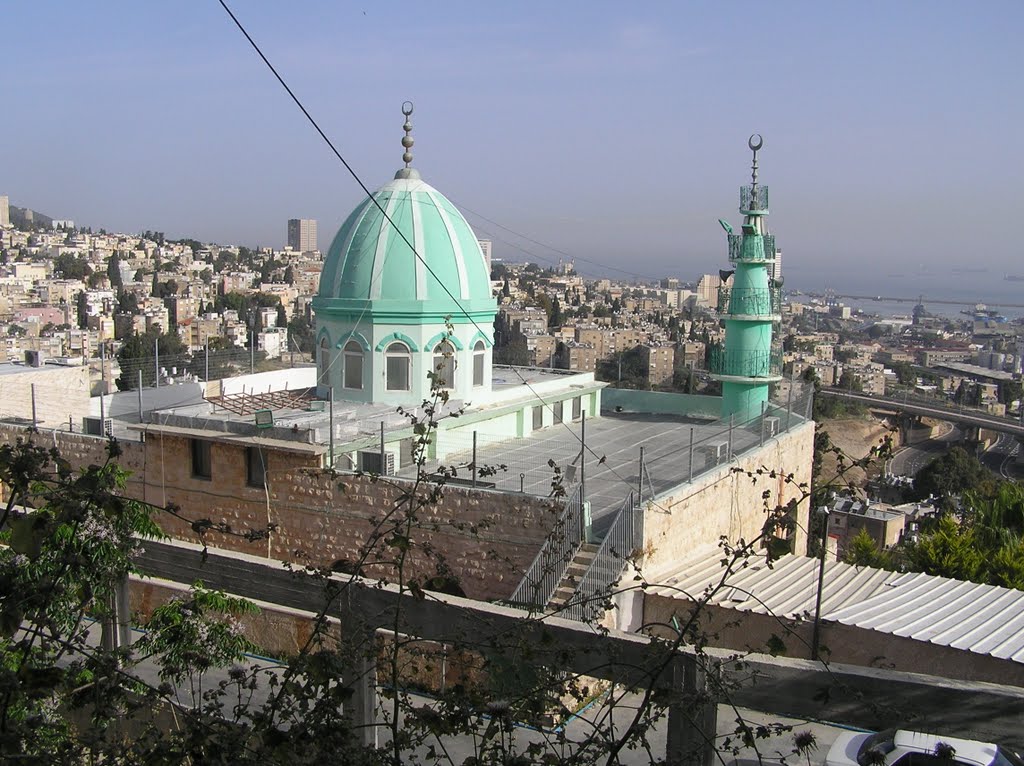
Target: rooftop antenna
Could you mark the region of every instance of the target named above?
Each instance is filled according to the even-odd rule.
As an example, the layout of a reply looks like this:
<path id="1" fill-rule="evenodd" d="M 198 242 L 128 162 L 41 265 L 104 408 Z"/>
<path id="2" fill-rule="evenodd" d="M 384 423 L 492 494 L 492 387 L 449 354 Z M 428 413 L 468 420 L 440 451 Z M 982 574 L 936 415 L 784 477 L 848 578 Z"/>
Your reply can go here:
<path id="1" fill-rule="evenodd" d="M 403 154 L 403 160 L 405 164 L 405 168 L 409 168 L 414 156 L 410 151 L 414 144 L 414 140 L 411 135 L 412 125 L 410 118 L 413 112 L 414 106 L 411 101 L 405 101 L 402 105 L 402 112 L 406 119 L 403 128 L 405 135 L 402 139 L 402 144 L 405 150 Z"/>
<path id="2" fill-rule="evenodd" d="M 752 134 L 748 140 L 748 146 L 753 153 L 752 166 L 752 181 L 751 186 L 752 208 L 757 209 L 757 194 L 758 190 L 757 183 L 757 175 L 758 169 L 757 152 L 763 147 L 763 137 L 759 134 Z"/>

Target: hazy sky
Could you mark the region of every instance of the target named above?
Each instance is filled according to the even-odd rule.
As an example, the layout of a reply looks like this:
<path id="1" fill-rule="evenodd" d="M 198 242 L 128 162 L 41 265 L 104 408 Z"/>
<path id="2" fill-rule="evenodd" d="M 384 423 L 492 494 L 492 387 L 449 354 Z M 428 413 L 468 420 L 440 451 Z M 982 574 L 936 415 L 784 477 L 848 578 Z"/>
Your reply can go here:
<path id="1" fill-rule="evenodd" d="M 748 134 L 764 134 L 760 180 L 771 188 L 770 228 L 776 233 L 790 284 L 812 286 L 913 271 L 948 273 L 954 266 L 1024 273 L 1019 225 L 1024 169 L 1024 95 L 1020 81 L 1024 2 L 703 2 L 234 2 L 232 8 L 371 189 L 387 181 L 401 164 L 401 102 L 414 100 L 415 167 L 463 210 L 481 237 L 493 237 L 495 256 L 512 260 L 560 257 L 478 218 L 474 212 L 555 248 L 639 275 L 693 277 L 727 264 L 719 217 L 737 222 L 737 187 L 749 180 Z M 323 249 L 360 197 L 359 190 L 215 1 L 78 3 L 37 0 L 4 9 L 3 145 L 0 188 L 14 203 L 86 225 L 137 232 L 150 229 L 217 242 L 282 246 L 288 217 L 316 217 Z"/>

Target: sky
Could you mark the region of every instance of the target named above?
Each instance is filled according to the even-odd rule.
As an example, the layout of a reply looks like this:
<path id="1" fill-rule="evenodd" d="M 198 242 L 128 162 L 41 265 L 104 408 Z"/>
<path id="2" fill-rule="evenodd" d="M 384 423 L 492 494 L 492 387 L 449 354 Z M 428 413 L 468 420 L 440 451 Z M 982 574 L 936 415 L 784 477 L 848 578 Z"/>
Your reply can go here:
<path id="1" fill-rule="evenodd" d="M 380 187 L 401 167 L 402 101 L 414 102 L 414 167 L 462 210 L 480 237 L 493 239 L 495 258 L 551 264 L 570 254 L 584 274 L 654 278 L 671 274 L 688 281 L 728 265 L 719 217 L 738 224 L 738 187 L 750 180 L 749 134 L 763 135 L 759 180 L 770 188 L 770 226 L 783 253 L 787 286 L 915 293 L 922 282 L 935 290 L 1003 284 L 1003 272 L 1024 273 L 1018 226 L 1024 171 L 1024 94 L 1019 79 L 1023 2 L 576 2 L 293 2 L 229 0 L 234 12 L 366 185 Z M 216 1 L 79 3 L 38 0 L 5 8 L 1 192 L 17 205 L 98 228 L 257 246 L 283 246 L 289 217 L 316 218 L 324 250 L 362 193 Z"/>

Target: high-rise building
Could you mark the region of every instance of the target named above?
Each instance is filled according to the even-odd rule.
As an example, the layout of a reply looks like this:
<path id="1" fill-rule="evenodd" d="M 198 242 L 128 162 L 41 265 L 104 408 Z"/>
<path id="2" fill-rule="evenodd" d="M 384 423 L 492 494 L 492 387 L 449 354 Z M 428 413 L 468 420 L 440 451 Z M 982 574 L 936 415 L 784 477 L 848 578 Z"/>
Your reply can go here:
<path id="1" fill-rule="evenodd" d="M 317 230 L 317 221 L 313 219 L 288 219 L 288 234 L 287 243 L 290 248 L 301 252 L 318 251 Z"/>
<path id="2" fill-rule="evenodd" d="M 9 203 L 9 199 L 7 195 L 0 195 L 0 227 L 6 227 L 10 226 Z"/>
<path id="3" fill-rule="evenodd" d="M 491 271 L 492 247 L 492 240 L 479 239 L 478 241 L 483 255 L 487 270 L 489 275 Z"/>

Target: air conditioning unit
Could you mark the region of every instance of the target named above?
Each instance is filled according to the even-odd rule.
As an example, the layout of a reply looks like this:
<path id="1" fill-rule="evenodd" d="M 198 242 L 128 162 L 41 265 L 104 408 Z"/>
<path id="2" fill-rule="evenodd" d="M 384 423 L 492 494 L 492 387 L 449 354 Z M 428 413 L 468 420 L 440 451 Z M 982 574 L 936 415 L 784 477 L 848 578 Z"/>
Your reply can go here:
<path id="1" fill-rule="evenodd" d="M 764 418 L 764 434 L 767 439 L 775 436 L 780 432 L 780 418 L 775 416 L 768 416 Z"/>
<path id="2" fill-rule="evenodd" d="M 103 420 L 101 425 L 101 420 L 97 417 L 88 416 L 83 418 L 83 430 L 87 435 L 111 437 L 112 433 L 112 420 L 108 418 Z"/>
<path id="3" fill-rule="evenodd" d="M 728 442 L 724 440 L 710 442 L 699 449 L 706 455 L 708 464 L 711 465 L 717 465 L 728 460 L 728 455 L 729 449 Z"/>
<path id="4" fill-rule="evenodd" d="M 24 350 L 24 360 L 26 365 L 32 367 L 42 367 L 44 358 L 41 352 L 37 350 Z"/>
<path id="5" fill-rule="evenodd" d="M 378 450 L 371 451 L 369 450 L 359 451 L 359 470 L 380 475 L 395 475 L 395 455 L 391 452 L 383 452 L 384 466 L 381 465 L 381 452 Z"/>

